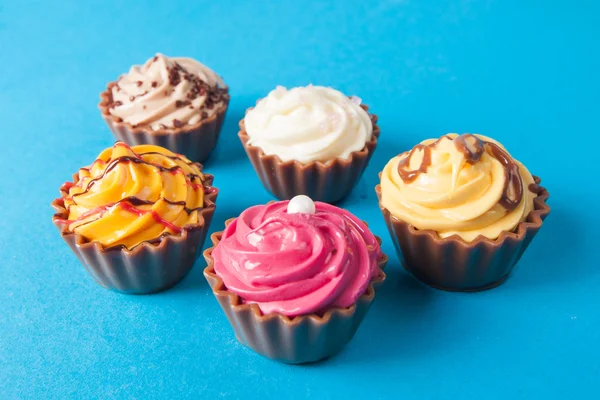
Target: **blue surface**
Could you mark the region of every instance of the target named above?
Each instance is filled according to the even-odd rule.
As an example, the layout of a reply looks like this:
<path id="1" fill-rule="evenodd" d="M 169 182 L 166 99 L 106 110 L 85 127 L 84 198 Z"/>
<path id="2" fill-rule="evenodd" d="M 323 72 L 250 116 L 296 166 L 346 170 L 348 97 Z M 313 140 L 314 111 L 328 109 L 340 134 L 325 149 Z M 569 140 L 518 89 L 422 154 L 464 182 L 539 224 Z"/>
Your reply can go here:
<path id="1" fill-rule="evenodd" d="M 596 2 L 508 1 L 406 1 L 259 2 L 211 1 L 173 3 L 148 1 L 30 2 L 0 1 L 0 39 L 1 201 L 0 219 L 0 398 L 249 398 L 441 398 L 462 399 L 589 398 L 600 391 L 600 260 L 596 238 L 599 224 L 597 158 L 599 67 L 598 47 L 600 6 Z M 203 260 L 182 283 L 166 293 L 149 296 L 127 296 L 106 291 L 94 283 L 59 236 L 51 222 L 50 203 L 60 184 L 114 141 L 97 110 L 98 95 L 108 81 L 157 52 L 195 57 L 221 73 L 231 88 L 232 100 L 217 153 L 206 166 L 221 191 L 212 231 L 221 230 L 225 219 L 239 214 L 245 207 L 272 199 L 257 179 L 237 138 L 237 124 L 245 109 L 277 85 L 325 84 L 359 96 L 380 116 L 382 140 L 364 177 L 344 206 L 370 223 L 374 232 L 384 238 L 384 250 L 391 256 L 387 280 L 356 337 L 339 356 L 318 364 L 302 367 L 281 365 L 262 358 L 239 344 L 202 275 Z M 446 293 L 424 287 L 402 271 L 379 212 L 373 188 L 385 161 L 423 139 L 450 132 L 479 132 L 499 140 L 535 174 L 540 175 L 551 194 L 552 213 L 508 282 L 495 290 L 475 294 Z"/>

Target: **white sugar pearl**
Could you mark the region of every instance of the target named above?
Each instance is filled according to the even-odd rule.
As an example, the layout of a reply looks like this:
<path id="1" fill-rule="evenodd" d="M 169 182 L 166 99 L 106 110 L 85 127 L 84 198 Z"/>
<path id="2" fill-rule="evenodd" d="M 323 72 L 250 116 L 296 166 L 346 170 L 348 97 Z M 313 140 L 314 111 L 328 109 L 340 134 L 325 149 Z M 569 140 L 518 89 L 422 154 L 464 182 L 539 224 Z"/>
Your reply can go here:
<path id="1" fill-rule="evenodd" d="M 292 198 L 288 203 L 287 212 L 290 213 L 315 214 L 316 210 L 314 202 L 308 196 L 304 195 L 299 195 Z"/>

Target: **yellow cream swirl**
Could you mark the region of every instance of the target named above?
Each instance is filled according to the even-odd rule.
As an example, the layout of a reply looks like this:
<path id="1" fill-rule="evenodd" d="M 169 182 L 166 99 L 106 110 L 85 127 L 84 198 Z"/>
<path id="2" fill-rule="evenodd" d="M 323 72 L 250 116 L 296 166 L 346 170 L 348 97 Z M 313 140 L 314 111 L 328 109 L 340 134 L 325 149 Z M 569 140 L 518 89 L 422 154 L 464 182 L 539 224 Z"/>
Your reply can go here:
<path id="1" fill-rule="evenodd" d="M 165 234 L 179 234 L 184 227 L 199 222 L 199 212 L 204 207 L 205 179 L 200 170 L 199 164 L 193 163 L 184 157 L 159 146 L 149 145 L 129 146 L 122 142 L 117 142 L 114 146 L 103 151 L 89 168 L 80 168 L 75 183 L 67 183 L 62 187 L 65 191 L 64 206 L 68 211 L 68 218 L 62 222 L 68 225 L 68 230 L 79 234 L 90 241 L 96 241 L 105 246 L 115 246 L 122 245 L 130 249 L 143 242 L 154 240 Z"/>
<path id="2" fill-rule="evenodd" d="M 466 241 L 473 241 L 479 234 L 494 240 L 504 231 L 511 231 L 525 219 L 534 206 L 532 200 L 537 196 L 531 189 L 535 181 L 525 166 L 513 159 L 499 143 L 482 135 L 462 134 L 448 134 L 436 140 L 426 140 L 412 149 L 390 160 L 384 169 L 381 178 L 381 203 L 392 215 L 422 230 L 434 230 L 443 238 L 457 234 Z"/>

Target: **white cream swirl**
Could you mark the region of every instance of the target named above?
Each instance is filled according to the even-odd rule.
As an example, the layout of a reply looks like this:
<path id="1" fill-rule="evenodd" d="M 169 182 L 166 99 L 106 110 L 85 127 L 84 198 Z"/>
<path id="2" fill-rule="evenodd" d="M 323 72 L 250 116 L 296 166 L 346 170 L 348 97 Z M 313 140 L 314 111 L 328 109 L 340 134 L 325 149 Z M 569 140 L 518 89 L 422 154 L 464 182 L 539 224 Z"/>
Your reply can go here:
<path id="1" fill-rule="evenodd" d="M 142 66 L 133 66 L 127 74 L 122 75 L 112 89 L 112 102 L 109 106 L 109 112 L 113 115 L 134 126 L 143 125 L 155 130 L 169 128 L 178 128 L 187 124 L 194 124 L 213 115 L 220 107 L 228 94 L 224 83 L 220 77 L 206 66 L 190 58 L 170 58 L 158 53 L 154 58 L 150 59 Z"/>
<path id="2" fill-rule="evenodd" d="M 335 89 L 311 85 L 289 89 L 278 87 L 269 93 L 267 97 L 259 101 L 255 108 L 249 111 L 245 118 L 245 130 L 250 139 L 248 144 L 260 147 L 266 155 L 277 155 L 283 161 L 297 160 L 303 164 L 317 161 L 325 162 L 337 158 L 347 159 L 352 152 L 360 151 L 372 137 L 373 124 L 368 114 L 360 105 L 360 99 L 355 97 L 351 99 Z"/>

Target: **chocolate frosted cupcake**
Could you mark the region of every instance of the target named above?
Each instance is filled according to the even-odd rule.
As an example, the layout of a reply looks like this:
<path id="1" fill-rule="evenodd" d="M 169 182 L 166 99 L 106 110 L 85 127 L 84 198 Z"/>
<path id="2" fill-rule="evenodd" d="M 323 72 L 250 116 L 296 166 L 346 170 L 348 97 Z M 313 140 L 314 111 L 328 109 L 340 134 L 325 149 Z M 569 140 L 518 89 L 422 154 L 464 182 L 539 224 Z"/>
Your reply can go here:
<path id="1" fill-rule="evenodd" d="M 515 160 L 498 142 L 480 135 L 464 134 L 448 134 L 436 140 L 427 140 L 389 161 L 381 175 L 381 184 L 376 187 L 382 211 L 403 266 L 423 282 L 440 289 L 458 291 L 473 291 L 486 289 L 499 285 L 510 273 L 539 229 L 550 210 L 546 203 L 548 192 L 539 185 L 540 179 L 531 175 L 524 165 Z"/>
<path id="2" fill-rule="evenodd" d="M 300 194 L 308 195 L 315 200 L 334 203 L 348 195 L 364 171 L 376 146 L 380 130 L 376 124 L 377 116 L 368 114 L 368 108 L 356 97 L 348 97 L 335 89 L 310 85 L 289 90 L 278 87 L 257 103 L 256 107 L 250 108 L 241 122 L 239 136 L 254 167 L 265 187 L 280 199 L 289 199 Z"/>
<path id="3" fill-rule="evenodd" d="M 213 177 L 201 173 L 201 165 L 190 161 L 186 158 L 154 145 L 143 145 L 131 147 L 122 142 L 117 142 L 114 146 L 103 151 L 90 167 L 80 169 L 74 176 L 74 181 L 65 183 L 60 190 L 62 196 L 51 203 L 56 211 L 53 221 L 63 237 L 91 275 L 100 285 L 116 291 L 135 294 L 152 293 L 171 287 L 182 279 L 191 269 L 202 246 L 214 212 L 218 190 L 211 186 Z"/>
<path id="4" fill-rule="evenodd" d="M 287 363 L 303 363 L 316 361 L 339 352 L 353 336 L 373 301 L 375 294 L 374 285 L 381 283 L 385 278 L 383 271 L 387 258 L 380 250 L 380 240 L 371 233 L 365 224 L 345 210 L 320 202 L 314 203 L 304 195 L 290 200 L 252 207 L 244 211 L 238 218 L 227 221 L 225 231 L 213 234 L 212 239 L 215 246 L 204 252 L 208 265 L 204 273 L 236 333 L 238 340 L 263 356 Z"/>
<path id="5" fill-rule="evenodd" d="M 141 66 L 133 66 L 128 73 L 123 75 L 115 82 L 109 84 L 106 91 L 101 94 L 100 109 L 103 117 L 116 138 L 124 141 L 130 145 L 137 145 L 147 143 L 165 147 L 176 153 L 185 154 L 190 160 L 201 162 L 207 158 L 216 145 L 229 102 L 228 89 L 221 78 L 206 66 L 190 58 L 171 58 L 158 54 Z"/>

